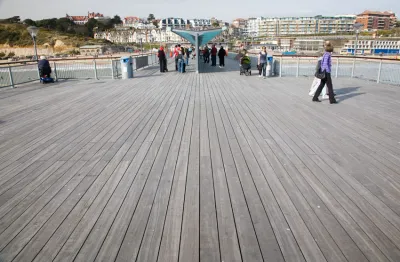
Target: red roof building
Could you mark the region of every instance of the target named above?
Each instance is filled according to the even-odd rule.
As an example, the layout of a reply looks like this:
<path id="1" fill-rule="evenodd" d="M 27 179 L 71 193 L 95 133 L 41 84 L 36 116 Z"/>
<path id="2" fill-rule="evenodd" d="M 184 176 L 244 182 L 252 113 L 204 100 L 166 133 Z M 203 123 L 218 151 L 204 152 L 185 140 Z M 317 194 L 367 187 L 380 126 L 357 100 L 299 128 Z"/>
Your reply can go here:
<path id="1" fill-rule="evenodd" d="M 76 24 L 83 25 L 87 23 L 89 19 L 94 18 L 104 18 L 104 15 L 99 13 L 96 13 L 92 12 L 91 14 L 89 11 L 87 16 L 69 16 L 67 13 L 66 18 L 67 18 L 74 22 Z"/>
<path id="2" fill-rule="evenodd" d="M 362 13 L 358 15 L 357 14 L 356 22 L 363 24 L 363 30 L 373 31 L 380 30 L 389 30 L 395 27 L 395 26 L 397 19 L 394 13 L 392 12 L 387 11 L 383 12 L 366 10 Z"/>

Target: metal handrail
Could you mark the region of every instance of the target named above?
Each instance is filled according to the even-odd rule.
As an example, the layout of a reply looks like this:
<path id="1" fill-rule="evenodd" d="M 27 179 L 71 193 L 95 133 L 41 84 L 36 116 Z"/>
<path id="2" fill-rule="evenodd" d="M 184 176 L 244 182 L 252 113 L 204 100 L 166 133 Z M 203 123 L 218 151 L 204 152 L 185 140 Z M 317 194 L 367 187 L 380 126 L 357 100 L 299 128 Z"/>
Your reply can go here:
<path id="1" fill-rule="evenodd" d="M 120 59 L 103 59 L 78 59 L 74 60 L 70 59 L 60 60 L 51 60 L 49 61 L 52 67 L 52 76 L 55 80 L 62 79 L 101 79 L 108 78 L 115 79 L 121 76 Z M 20 64 L 9 65 L 5 67 L 0 67 L 0 88 L 5 87 L 13 87 L 16 85 L 39 80 L 37 64 L 38 63 Z M 148 52 L 144 55 L 133 56 L 133 59 L 142 59 L 140 64 L 135 63 L 136 67 L 133 69 L 136 71 L 140 69 L 152 66 L 158 63 L 155 53 L 151 52 Z"/>
<path id="2" fill-rule="evenodd" d="M 356 78 L 365 80 L 394 85 L 400 85 L 400 60 L 378 59 L 373 59 L 362 57 L 332 56 L 332 76 L 337 78 L 342 77 Z M 285 76 L 302 77 L 313 77 L 318 59 L 316 56 L 274 56 L 272 64 L 272 75 L 281 77 Z M 253 67 L 257 64 L 257 56 L 250 54 Z M 231 51 L 229 54 L 229 58 L 233 58 L 238 54 Z"/>

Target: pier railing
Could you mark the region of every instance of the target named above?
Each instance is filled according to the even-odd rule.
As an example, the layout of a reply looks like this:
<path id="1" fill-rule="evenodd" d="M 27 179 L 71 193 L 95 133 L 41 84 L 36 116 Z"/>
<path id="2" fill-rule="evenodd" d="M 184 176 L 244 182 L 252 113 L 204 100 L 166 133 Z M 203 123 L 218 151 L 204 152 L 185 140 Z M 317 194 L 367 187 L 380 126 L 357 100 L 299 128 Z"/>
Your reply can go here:
<path id="1" fill-rule="evenodd" d="M 332 77 L 346 77 L 363 79 L 365 80 L 394 85 L 400 85 L 400 60 L 387 59 L 383 58 L 348 57 L 344 56 L 332 56 Z M 285 77 L 289 76 L 294 77 L 310 77 L 314 76 L 316 65 L 319 57 L 309 56 L 274 56 L 272 63 L 272 71 L 274 76 L 279 77 Z M 252 62 L 252 68 L 256 69 L 257 61 L 257 56 L 254 54 L 250 55 Z M 237 53 L 230 52 L 229 57 L 233 59 L 236 57 Z"/>
<path id="2" fill-rule="evenodd" d="M 49 61 L 52 68 L 51 76 L 56 80 L 61 79 L 116 79 L 121 77 L 121 65 L 119 59 L 86 59 L 70 59 Z M 20 63 L 0 64 L 0 88 L 5 87 L 13 87 L 22 84 L 35 81 L 39 81 L 39 75 L 37 65 L 36 63 L 28 63 L 24 64 Z M 138 70 L 147 67 L 152 66 L 158 63 L 158 58 L 154 52 L 146 55 L 133 57 L 134 63 L 134 70 Z"/>

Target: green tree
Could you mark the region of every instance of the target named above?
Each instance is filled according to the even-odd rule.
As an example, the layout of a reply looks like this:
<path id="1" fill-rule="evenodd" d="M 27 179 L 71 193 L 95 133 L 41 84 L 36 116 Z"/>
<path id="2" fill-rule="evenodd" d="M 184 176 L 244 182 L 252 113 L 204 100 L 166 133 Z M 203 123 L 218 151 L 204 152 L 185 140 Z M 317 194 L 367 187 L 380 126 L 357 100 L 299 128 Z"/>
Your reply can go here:
<path id="1" fill-rule="evenodd" d="M 111 19 L 111 22 L 113 25 L 122 24 L 122 21 L 120 17 L 121 16 L 115 15 L 114 18 Z"/>
<path id="2" fill-rule="evenodd" d="M 400 28 L 400 21 L 397 21 L 396 23 L 396 27 Z"/>
<path id="3" fill-rule="evenodd" d="M 0 23 L 19 23 L 20 21 L 20 16 L 15 16 L 5 19 L 0 20 Z"/>
<path id="4" fill-rule="evenodd" d="M 56 29 L 57 25 L 57 18 L 52 18 L 50 19 L 45 19 L 36 21 L 36 26 L 45 28 L 50 29 L 54 29 L 52 30 Z"/>
<path id="5" fill-rule="evenodd" d="M 8 55 L 9 59 L 10 58 L 15 56 L 15 53 L 14 52 L 10 52 Z"/>
<path id="6" fill-rule="evenodd" d="M 155 20 L 153 20 L 152 23 L 154 26 L 158 27 L 158 22 Z"/>
<path id="7" fill-rule="evenodd" d="M 74 29 L 74 33 L 78 35 L 85 36 L 92 36 L 92 34 L 88 29 L 86 26 L 76 26 Z"/>
<path id="8" fill-rule="evenodd" d="M 155 18 L 154 14 L 149 14 L 148 18 L 146 19 L 150 22 L 152 21 L 156 19 Z"/>
<path id="9" fill-rule="evenodd" d="M 4 52 L 0 52 L 0 59 L 5 57 L 6 55 Z"/>
<path id="10" fill-rule="evenodd" d="M 25 24 L 29 26 L 36 26 L 35 20 L 34 22 L 32 19 L 26 19 L 22 22 Z"/>
<path id="11" fill-rule="evenodd" d="M 66 18 L 58 18 L 56 22 L 56 30 L 60 32 L 67 32 L 71 31 L 71 29 L 76 25 L 70 19 Z"/>
<path id="12" fill-rule="evenodd" d="M 87 29 L 91 32 L 93 32 L 93 29 L 98 26 L 98 21 L 96 19 L 92 18 L 90 18 L 86 24 L 87 25 L 85 25 Z"/>
<path id="13" fill-rule="evenodd" d="M 217 22 L 213 22 L 212 25 L 214 27 L 219 27 L 219 23 Z"/>

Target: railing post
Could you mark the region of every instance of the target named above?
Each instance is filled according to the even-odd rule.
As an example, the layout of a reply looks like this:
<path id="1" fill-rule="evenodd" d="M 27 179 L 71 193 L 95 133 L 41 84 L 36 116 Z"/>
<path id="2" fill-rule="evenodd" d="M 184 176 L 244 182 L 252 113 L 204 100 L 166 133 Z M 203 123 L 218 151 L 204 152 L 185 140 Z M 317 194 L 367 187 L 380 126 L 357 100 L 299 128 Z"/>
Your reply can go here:
<path id="1" fill-rule="evenodd" d="M 336 67 L 335 78 L 338 78 L 338 74 L 339 64 L 339 58 L 337 58 L 336 63 Z"/>
<path id="2" fill-rule="evenodd" d="M 38 75 L 38 80 L 42 79 L 41 78 L 40 74 L 40 70 L 38 66 L 38 64 L 36 64 L 36 67 Z"/>
<path id="3" fill-rule="evenodd" d="M 297 57 L 297 64 L 296 73 L 296 77 L 300 76 L 299 75 L 299 67 L 300 57 Z"/>
<path id="4" fill-rule="evenodd" d="M 53 66 L 54 72 L 55 81 L 58 81 L 57 71 L 56 62 L 53 62 Z"/>
<path id="5" fill-rule="evenodd" d="M 352 68 L 351 74 L 351 78 L 355 77 L 354 76 L 355 66 L 356 58 L 354 58 Z"/>
<path id="6" fill-rule="evenodd" d="M 380 83 L 381 72 L 382 68 L 382 60 L 380 60 L 379 66 L 377 79 L 377 83 Z"/>
<path id="7" fill-rule="evenodd" d="M 11 87 L 14 88 L 14 83 L 12 73 L 11 66 L 8 67 L 10 81 Z"/>
<path id="8" fill-rule="evenodd" d="M 281 55 L 280 59 L 279 68 L 279 77 L 282 77 L 282 66 L 283 60 Z"/>
<path id="9" fill-rule="evenodd" d="M 111 66 L 112 79 L 115 79 L 114 68 L 113 64 L 113 60 L 111 59 L 110 58 Z"/>
<path id="10" fill-rule="evenodd" d="M 94 59 L 93 61 L 94 65 L 94 69 L 95 79 L 98 80 L 97 73 L 97 69 L 96 60 Z"/>

